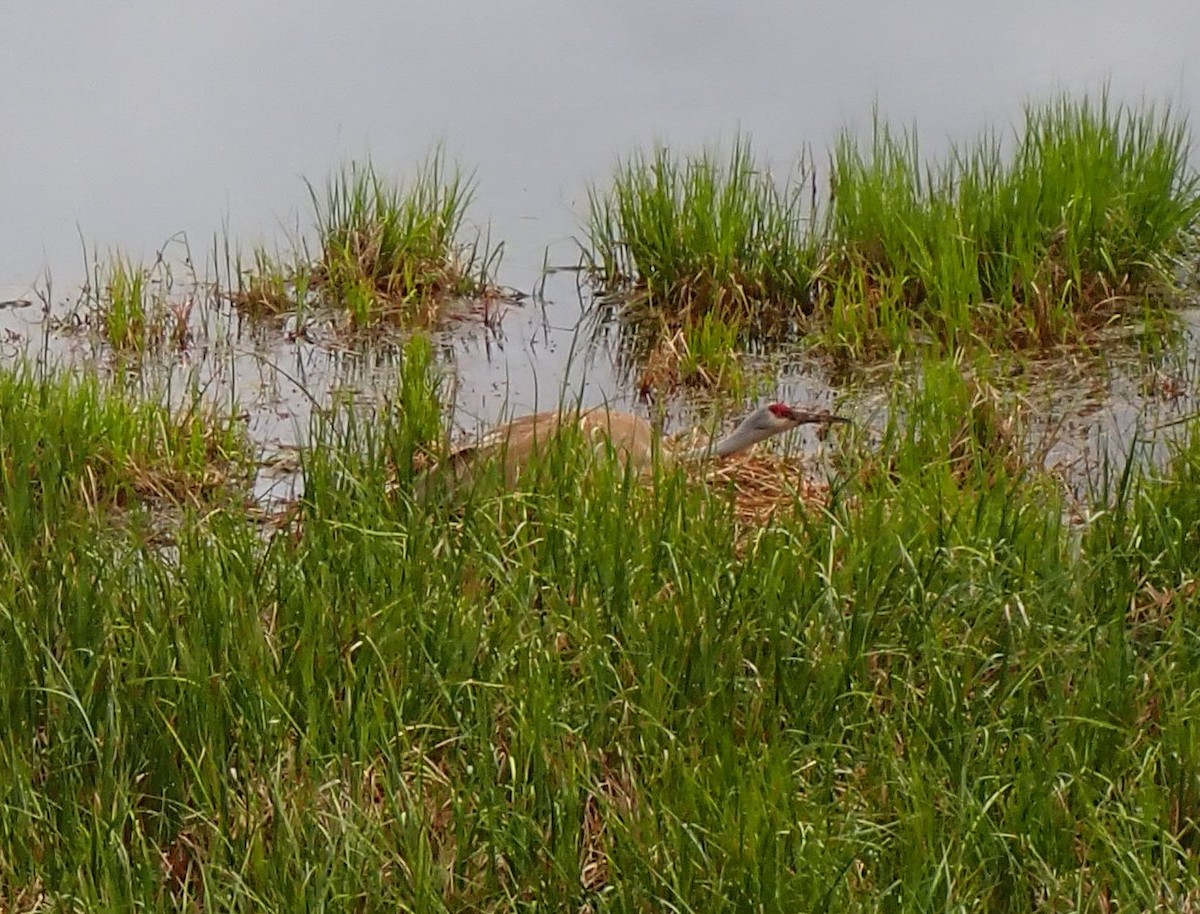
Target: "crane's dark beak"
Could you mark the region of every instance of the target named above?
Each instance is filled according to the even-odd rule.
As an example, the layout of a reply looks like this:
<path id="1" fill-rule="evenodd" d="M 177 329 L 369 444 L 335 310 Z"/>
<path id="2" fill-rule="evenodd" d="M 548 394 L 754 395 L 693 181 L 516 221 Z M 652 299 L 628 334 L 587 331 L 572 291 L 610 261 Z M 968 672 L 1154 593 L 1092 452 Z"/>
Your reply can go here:
<path id="1" fill-rule="evenodd" d="M 793 408 L 789 408 L 789 419 L 798 424 L 819 424 L 826 425 L 843 423 L 844 424 L 851 424 L 851 419 L 825 411 L 815 411 Z"/>

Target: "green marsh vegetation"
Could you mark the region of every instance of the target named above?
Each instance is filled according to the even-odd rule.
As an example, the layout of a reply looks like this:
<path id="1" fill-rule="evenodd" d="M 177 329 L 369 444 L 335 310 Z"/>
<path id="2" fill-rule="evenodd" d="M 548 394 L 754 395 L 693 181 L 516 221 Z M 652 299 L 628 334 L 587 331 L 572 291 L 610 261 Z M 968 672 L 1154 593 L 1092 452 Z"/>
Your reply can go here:
<path id="1" fill-rule="evenodd" d="M 815 184 L 811 168 L 802 160 L 791 183 L 781 186 L 755 162 L 749 140 L 739 136 L 726 160 L 711 150 L 679 161 L 667 148 L 656 148 L 650 155 L 636 154 L 619 165 L 608 193 L 594 187 L 590 190 L 587 229 L 589 267 L 602 285 L 615 289 L 631 285 L 633 315 L 668 317 L 672 326 L 711 315 L 733 322 L 751 323 L 769 306 L 790 309 L 808 307 L 811 282 L 821 257 L 813 228 Z"/>
<path id="2" fill-rule="evenodd" d="M 605 283 L 634 289 L 630 315 L 676 343 L 671 385 L 747 389 L 755 382 L 734 351 L 777 319 L 850 351 L 927 348 L 919 365 L 886 381 L 887 423 L 831 436 L 828 493 L 748 521 L 732 490 L 663 466 L 650 487 L 570 435 L 550 447 L 518 492 L 489 477 L 451 499 L 427 484 L 422 469 L 442 452 L 447 393 L 429 341 L 410 340 L 384 410 L 341 402 L 315 412 L 301 459 L 304 491 L 281 529 L 264 531 L 247 496 L 253 456 L 239 423 L 199 405 L 173 413 L 86 373 L 72 379 L 21 366 L 0 368 L 0 910 L 717 911 L 1200 910 L 1200 634 L 1200 430 L 1193 421 L 1161 469 L 1131 456 L 1080 506 L 1047 471 L 1016 404 L 987 384 L 1002 364 L 986 349 L 1068 340 L 1169 290 L 1171 255 L 1196 216 L 1183 128 L 1170 118 L 1066 101 L 1032 109 L 1010 152 L 992 136 L 927 165 L 912 138 L 878 123 L 867 151 L 845 139 L 833 153 L 835 197 L 818 212 L 809 170 L 784 189 L 768 182 L 741 141 L 730 159 L 633 158 L 623 172 L 627 197 L 592 195 L 594 263 Z M 393 319 L 421 323 L 458 282 L 490 283 L 491 254 L 459 253 L 457 281 L 395 251 L 455 251 L 467 189 L 444 176 L 403 194 L 369 171 L 350 167 L 313 196 L 322 250 L 315 262 L 259 256 L 248 275 L 269 312 L 320 302 L 343 308 L 357 327 Z M 169 305 L 154 271 L 119 258 L 95 283 L 106 335 L 116 350 L 155 353 L 172 340 Z M 943 360 L 949 342 L 987 344 Z"/>
<path id="3" fill-rule="evenodd" d="M 1186 124 L 1168 111 L 1113 106 L 1104 96 L 1098 101 L 1064 99 L 1027 109 L 1010 156 L 994 134 L 954 149 L 944 163 L 923 163 L 914 133 L 898 134 L 877 120 L 869 152 L 865 154 L 849 139 L 843 139 L 833 155 L 832 260 L 827 270 L 832 334 L 853 346 L 877 336 L 887 346 L 902 345 L 914 332 L 953 345 L 977 337 L 989 342 L 1007 340 L 1018 346 L 1071 342 L 1123 313 L 1138 314 L 1148 302 L 1166 300 L 1176 288 L 1177 261 L 1200 214 L 1200 181 L 1188 161 L 1190 142 Z"/>
<path id="4" fill-rule="evenodd" d="M 192 336 L 191 318 L 195 299 L 191 295 L 180 298 L 172 294 L 176 284 L 172 268 L 165 260 L 161 251 L 150 267 L 118 251 L 103 261 L 93 253 L 90 268 L 91 278 L 79 295 L 75 310 L 84 324 L 94 329 L 118 356 L 144 357 L 158 355 L 170 349 L 181 350 L 187 348 Z M 87 262 L 88 253 L 85 245 L 84 255 Z"/>
<path id="5" fill-rule="evenodd" d="M 949 353 L 963 344 L 1008 348 L 1086 341 L 1090 332 L 1116 318 L 1155 309 L 1179 291 L 1179 254 L 1192 245 L 1200 206 L 1200 180 L 1188 160 L 1191 140 L 1186 121 L 1171 111 L 1111 104 L 1105 92 L 1097 99 L 1064 97 L 1025 107 L 1023 122 L 1010 139 L 991 133 L 953 147 L 941 161 L 922 157 L 916 131 L 897 131 L 876 115 L 867 148 L 847 133 L 830 153 L 828 193 L 818 193 L 815 174 L 802 156 L 798 179 L 781 187 L 755 162 L 747 140 L 739 139 L 725 164 L 711 152 L 680 158 L 663 147 L 620 164 L 608 190 L 592 190 L 585 257 L 599 286 L 628 294 L 627 317 L 644 329 L 647 309 L 670 329 L 712 312 L 738 321 L 749 336 L 774 326 L 790 333 L 806 328 L 828 349 L 859 354 L 936 346 Z"/>
<path id="6" fill-rule="evenodd" d="M 443 307 L 453 299 L 498 294 L 492 278 L 502 251 L 478 236 L 470 243 L 463 240 L 466 214 L 474 193 L 473 181 L 446 163 L 440 150 L 430 155 L 407 184 L 398 184 L 381 174 L 372 163 L 350 163 L 332 175 L 321 190 L 309 183 L 318 256 L 311 260 L 304 248 L 289 257 L 272 256 L 259 249 L 250 268 L 238 269 L 241 281 L 233 299 L 241 308 L 260 313 L 291 311 L 316 303 L 343 312 L 352 327 L 361 328 L 388 322 L 410 327 L 434 324 Z"/>
<path id="7" fill-rule="evenodd" d="M 16 562 L 32 558 L 18 547 L 52 539 L 66 526 L 92 527 L 142 507 L 212 509 L 235 499 L 248 473 L 250 454 L 239 421 L 223 417 L 196 397 L 187 408 L 172 412 L 157 404 L 134 397 L 88 373 L 75 377 L 62 374 L 44 375 L 23 364 L 0 371 L 0 460 L 4 546 L 7 558 Z"/>
<path id="8" fill-rule="evenodd" d="M 89 382 L 45 382 L 11 371 L 0 386 L 0 506 L 5 527 L 0 603 L 0 901 L 7 910 L 637 910 L 1182 910 L 1197 904 L 1200 692 L 1195 551 L 1200 538 L 1200 437 L 1188 436 L 1164 471 L 1117 473 L 1085 529 L 1068 522 L 1056 484 L 1002 446 L 1004 431 L 958 364 L 930 359 L 916 381 L 891 391 L 891 423 L 872 440 L 844 440 L 827 508 L 782 513 L 764 527 L 739 524 L 727 498 L 668 470 L 649 488 L 567 440 L 521 493 L 483 484 L 454 504 L 415 498 L 418 458 L 440 440 L 443 403 L 430 345 L 410 343 L 389 411 L 365 416 L 345 410 L 315 418 L 296 525 L 264 539 L 235 499 L 221 511 L 183 511 L 170 554 L 81 504 L 93 474 L 115 492 L 135 447 L 194 468 L 202 449 L 130 430 L 142 410 Z"/>
<path id="9" fill-rule="evenodd" d="M 718 339 L 773 334 L 811 306 L 811 293 L 821 254 L 815 229 L 815 173 L 802 159 L 789 182 L 781 186 L 756 162 L 748 139 L 738 136 L 727 158 L 712 150 L 680 160 L 664 147 L 621 161 L 609 189 L 590 188 L 584 260 L 594 281 L 608 293 L 619 293 L 624 348 L 632 361 L 645 363 L 641 386 L 669 389 L 681 382 L 710 387 L 739 382 L 742 374 L 730 370 L 729 348 L 707 345 Z"/>

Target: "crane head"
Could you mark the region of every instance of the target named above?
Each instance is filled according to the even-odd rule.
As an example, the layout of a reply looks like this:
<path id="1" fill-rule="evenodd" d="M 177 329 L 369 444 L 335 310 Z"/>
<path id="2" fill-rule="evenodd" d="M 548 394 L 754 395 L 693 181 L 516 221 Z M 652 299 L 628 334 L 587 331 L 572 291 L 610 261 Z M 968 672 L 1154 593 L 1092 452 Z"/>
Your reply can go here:
<path id="1" fill-rule="evenodd" d="M 777 401 L 762 408 L 756 418 L 763 428 L 782 432 L 806 424 L 820 424 L 849 423 L 849 419 L 836 415 L 825 410 L 816 410 L 804 409 Z"/>

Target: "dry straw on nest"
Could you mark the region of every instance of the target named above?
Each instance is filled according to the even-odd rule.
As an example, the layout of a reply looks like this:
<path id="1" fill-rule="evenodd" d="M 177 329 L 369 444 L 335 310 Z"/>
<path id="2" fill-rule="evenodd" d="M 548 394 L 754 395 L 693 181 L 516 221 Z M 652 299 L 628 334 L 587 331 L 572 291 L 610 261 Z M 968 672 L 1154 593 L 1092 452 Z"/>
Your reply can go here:
<path id="1" fill-rule="evenodd" d="M 829 486 L 813 480 L 806 473 L 800 460 L 771 453 L 751 453 L 726 459 L 714 464 L 698 464 L 689 468 L 689 477 L 716 490 L 732 491 L 735 515 L 744 524 L 761 526 L 770 522 L 779 512 L 793 509 L 799 505 L 808 508 L 820 508 L 828 504 Z"/>

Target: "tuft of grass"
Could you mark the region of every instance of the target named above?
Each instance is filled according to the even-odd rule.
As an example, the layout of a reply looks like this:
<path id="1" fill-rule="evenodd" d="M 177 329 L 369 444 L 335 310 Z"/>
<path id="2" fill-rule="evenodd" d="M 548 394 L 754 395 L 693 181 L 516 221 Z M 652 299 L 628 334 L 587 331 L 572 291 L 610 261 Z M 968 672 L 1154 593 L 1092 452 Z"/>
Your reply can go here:
<path id="1" fill-rule="evenodd" d="M 178 294 L 176 268 L 180 266 L 186 271 L 193 270 L 186 237 L 180 234 L 170 238 L 149 266 L 120 252 L 113 253 L 104 261 L 94 254 L 88 266 L 90 277 L 78 294 L 74 318 L 93 329 L 116 357 L 158 355 L 169 349 L 185 351 L 193 341 L 193 318 L 197 300 L 204 300 L 203 284 L 193 274 L 186 280 L 184 294 Z M 183 260 L 173 264 L 170 254 L 172 246 L 183 250 Z M 85 263 L 90 259 L 86 244 L 84 250 Z"/>
<path id="2" fill-rule="evenodd" d="M 950 347 L 973 342 L 991 345 L 1048 345 L 1068 341 L 1175 289 L 1175 260 L 1200 212 L 1200 179 L 1189 163 L 1190 140 L 1186 122 L 1167 110 L 1133 109 L 1110 103 L 1106 93 L 1097 101 L 1064 96 L 1048 103 L 1027 105 L 1009 156 L 995 133 L 954 149 L 943 162 L 927 162 L 921 156 L 915 132 L 896 132 L 877 118 L 867 152 L 845 134 L 833 151 L 828 260 L 821 280 L 829 317 L 827 334 L 836 344 L 856 351 L 882 346 L 907 348 L 915 338 Z"/>
<path id="3" fill-rule="evenodd" d="M 810 309 L 810 286 L 820 259 L 813 230 L 812 171 L 802 158 L 794 179 L 781 186 L 755 162 L 749 140 L 739 135 L 726 159 L 711 151 L 679 159 L 667 147 L 658 147 L 649 155 L 637 154 L 619 165 L 609 189 L 590 188 L 587 233 L 590 249 L 585 254 L 594 278 L 607 289 L 622 289 L 630 295 L 626 315 L 649 317 L 672 330 L 708 315 L 752 329 L 764 329 Z"/>
<path id="4" fill-rule="evenodd" d="M 139 351 L 147 349 L 158 335 L 153 306 L 148 295 L 146 270 L 118 256 L 111 264 L 106 277 L 103 292 L 107 307 L 103 322 L 105 334 L 115 348 Z"/>
<path id="5" fill-rule="evenodd" d="M 115 352 L 141 355 L 159 351 L 164 347 L 170 326 L 169 319 L 171 312 L 164 289 L 162 273 L 134 261 L 118 252 L 102 265 L 98 260 L 93 265 L 93 281 L 84 289 L 83 300 L 88 305 L 87 320 L 96 328 Z M 182 330 L 175 330 L 185 345 L 187 336 L 186 318 L 184 314 Z"/>
<path id="6" fill-rule="evenodd" d="M 351 164 L 330 178 L 322 194 L 309 185 L 321 253 L 311 280 L 328 302 L 345 309 L 355 327 L 387 319 L 419 324 L 432 323 L 447 300 L 487 292 L 500 252 L 480 248 L 480 243 L 464 244 L 460 238 L 466 213 L 473 194 L 472 182 L 446 166 L 440 151 L 430 156 L 407 187 L 395 186 L 377 172 L 372 164 Z"/>
<path id="7" fill-rule="evenodd" d="M 185 411 L 174 413 L 154 403 L 135 400 L 89 374 L 40 376 L 26 365 L 0 371 L 0 514 L 7 548 L 49 534 L 65 523 L 77 523 L 138 505 L 154 506 L 201 507 L 225 502 L 243 484 L 249 469 L 249 451 L 239 422 L 217 415 L 196 401 Z"/>
<path id="8" fill-rule="evenodd" d="M 327 307 L 344 314 L 351 328 L 359 329 L 385 322 L 420 327 L 435 325 L 447 303 L 456 299 L 500 294 L 493 279 L 503 250 L 478 235 L 472 242 L 463 239 L 467 211 L 474 193 L 474 181 L 446 164 L 440 149 L 428 157 L 408 184 L 401 185 L 380 174 L 372 163 L 349 163 L 329 177 L 323 189 L 307 183 L 313 209 L 318 256 L 311 258 L 303 242 L 296 253 L 281 257 L 257 248 L 248 267 L 238 262 L 236 288 L 227 295 L 245 313 L 278 316 L 312 305 Z"/>

